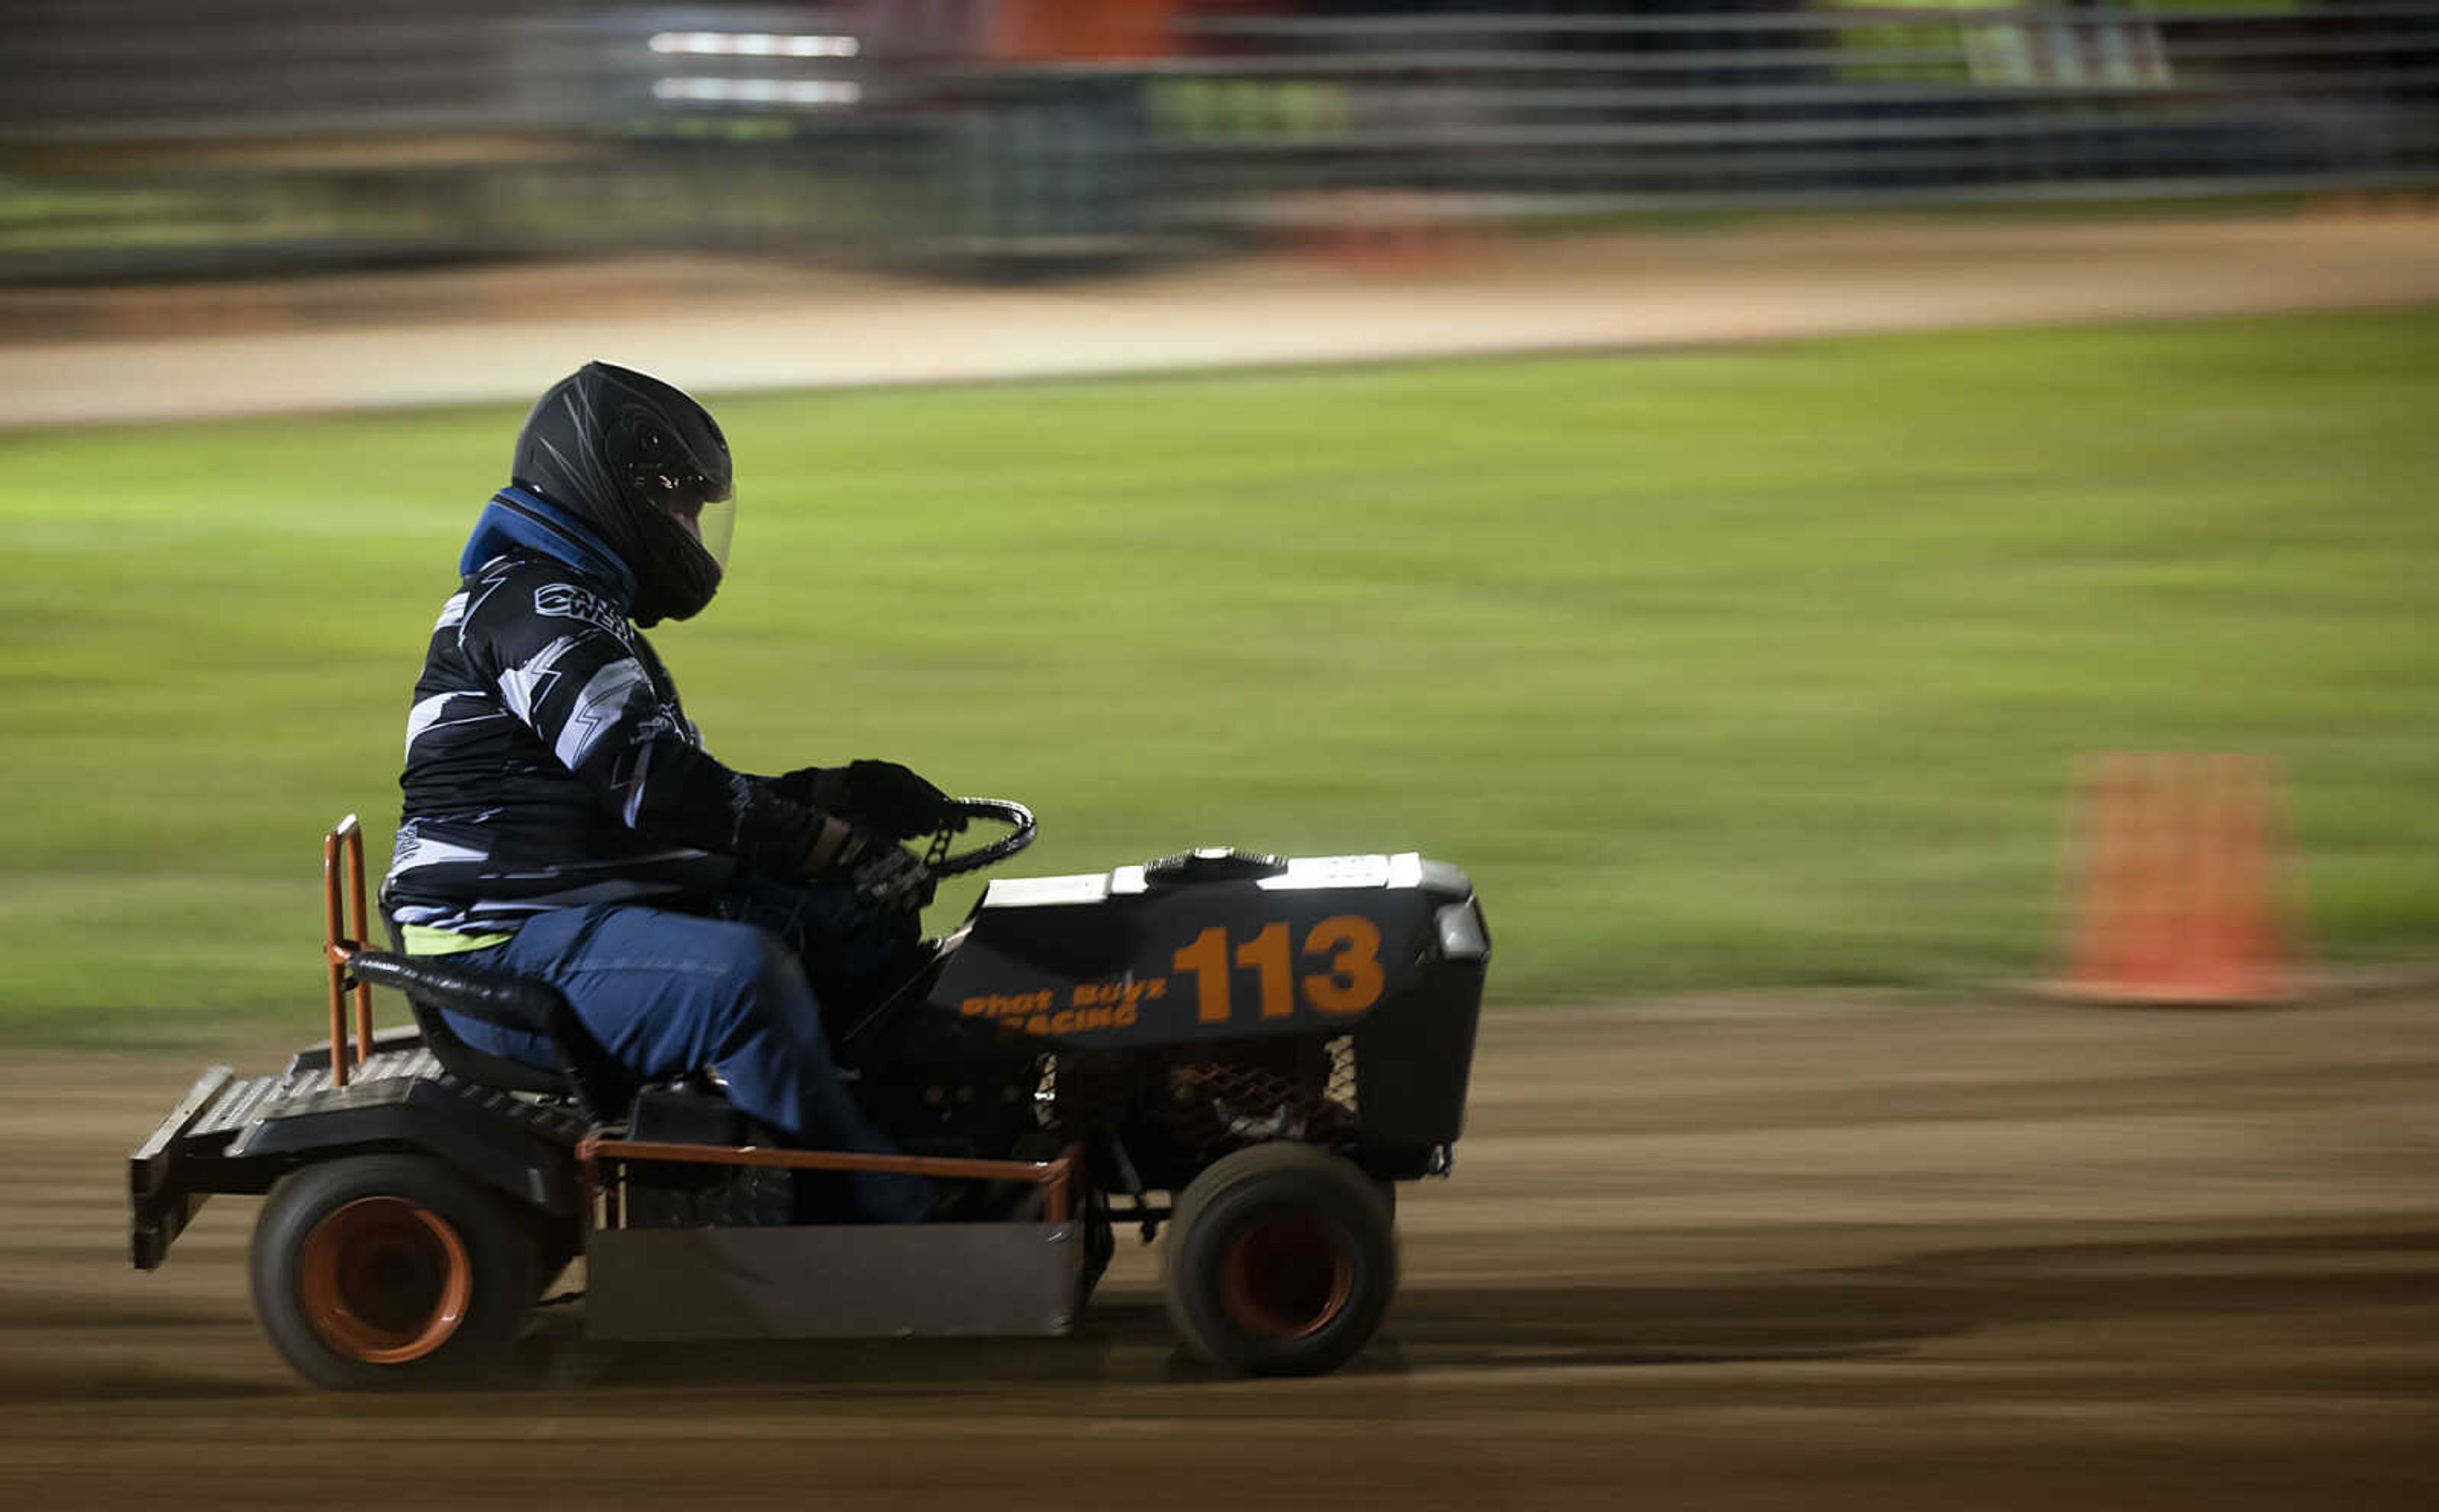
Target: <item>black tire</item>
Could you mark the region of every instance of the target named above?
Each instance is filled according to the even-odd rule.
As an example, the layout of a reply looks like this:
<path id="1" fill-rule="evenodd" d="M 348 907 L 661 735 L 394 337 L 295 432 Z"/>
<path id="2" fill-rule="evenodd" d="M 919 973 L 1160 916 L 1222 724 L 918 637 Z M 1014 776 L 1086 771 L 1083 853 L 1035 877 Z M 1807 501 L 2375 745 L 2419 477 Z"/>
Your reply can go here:
<path id="1" fill-rule="evenodd" d="M 304 1378 L 328 1390 L 390 1390 L 466 1385 L 481 1381 L 497 1368 L 514 1343 L 541 1284 L 541 1232 L 534 1216 L 432 1159 L 413 1155 L 369 1154 L 332 1160 L 287 1175 L 273 1188 L 257 1221 L 249 1265 L 256 1315 L 276 1348 Z"/>
<path id="2" fill-rule="evenodd" d="M 1398 1288 L 1393 1213 L 1371 1179 L 1346 1160 L 1320 1148 L 1291 1142 L 1273 1142 L 1234 1152 L 1201 1172 L 1177 1200 L 1167 1237 L 1163 1289 L 1169 1319 L 1189 1346 L 1221 1370 L 1251 1375 L 1313 1375 L 1334 1370 L 1362 1350 L 1380 1326 Z"/>

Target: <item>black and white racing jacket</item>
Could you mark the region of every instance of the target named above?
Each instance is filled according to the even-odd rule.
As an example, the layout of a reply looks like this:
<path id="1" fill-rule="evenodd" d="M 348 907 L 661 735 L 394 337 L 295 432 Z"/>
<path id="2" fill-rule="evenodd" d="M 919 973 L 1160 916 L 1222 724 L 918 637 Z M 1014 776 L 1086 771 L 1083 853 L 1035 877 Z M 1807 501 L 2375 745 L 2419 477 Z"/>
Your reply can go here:
<path id="1" fill-rule="evenodd" d="M 402 813 L 384 897 L 401 925 L 460 936 L 503 933 L 539 911 L 617 900 L 676 901 L 715 889 L 739 868 L 795 876 L 823 820 L 819 810 L 780 798 L 766 780 L 730 770 L 706 754 L 661 660 L 627 616 L 621 582 L 609 572 L 589 573 L 529 545 L 516 544 L 481 561 L 441 610 L 406 723 Z"/>

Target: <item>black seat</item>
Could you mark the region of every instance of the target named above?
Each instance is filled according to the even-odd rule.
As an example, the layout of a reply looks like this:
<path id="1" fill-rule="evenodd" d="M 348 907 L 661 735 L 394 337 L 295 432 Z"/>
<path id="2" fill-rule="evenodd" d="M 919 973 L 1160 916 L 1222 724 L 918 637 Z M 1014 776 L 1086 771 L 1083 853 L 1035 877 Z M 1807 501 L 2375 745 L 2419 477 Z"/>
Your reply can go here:
<path id="1" fill-rule="evenodd" d="M 566 1098 L 596 1120 L 626 1107 L 635 1092 L 635 1077 L 597 1045 L 558 989 L 532 978 L 452 964 L 448 958 L 360 950 L 347 959 L 348 975 L 360 982 L 395 988 L 405 996 L 427 1046 L 443 1068 L 463 1080 L 490 1087 Z M 560 1067 L 550 1071 L 475 1049 L 454 1032 L 443 1013 L 453 1013 L 539 1037 L 552 1046 Z"/>

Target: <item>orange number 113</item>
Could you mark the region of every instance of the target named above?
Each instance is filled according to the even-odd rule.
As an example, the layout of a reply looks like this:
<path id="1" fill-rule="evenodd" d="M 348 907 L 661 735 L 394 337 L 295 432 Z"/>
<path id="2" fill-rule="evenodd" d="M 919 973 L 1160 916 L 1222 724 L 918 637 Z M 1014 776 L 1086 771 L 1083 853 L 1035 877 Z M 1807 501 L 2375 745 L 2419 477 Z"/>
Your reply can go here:
<path id="1" fill-rule="evenodd" d="M 1361 916 L 1334 916 L 1315 924 L 1303 940 L 1303 956 L 1326 960 L 1326 969 L 1293 977 L 1288 924 L 1272 922 L 1233 951 L 1233 966 L 1257 972 L 1263 1020 L 1292 1017 L 1298 987 L 1306 1003 L 1323 1013 L 1344 1016 L 1363 1012 L 1380 1001 L 1385 978 L 1379 957 L 1380 935 L 1378 926 Z M 1174 969 L 1196 976 L 1199 1022 L 1224 1023 L 1231 1017 L 1231 959 L 1225 929 L 1213 925 L 1174 953 Z"/>

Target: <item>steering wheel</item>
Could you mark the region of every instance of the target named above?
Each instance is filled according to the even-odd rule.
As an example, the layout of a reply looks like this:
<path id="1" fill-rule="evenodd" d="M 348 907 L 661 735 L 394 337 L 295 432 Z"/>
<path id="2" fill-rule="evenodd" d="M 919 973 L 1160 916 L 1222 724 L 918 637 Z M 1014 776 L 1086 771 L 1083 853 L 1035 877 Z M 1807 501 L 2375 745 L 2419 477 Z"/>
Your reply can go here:
<path id="1" fill-rule="evenodd" d="M 1032 843 L 1038 827 L 1034 814 L 1024 806 L 1011 800 L 979 797 L 951 799 L 950 809 L 953 817 L 932 835 L 924 858 L 924 865 L 935 879 L 953 877 L 992 865 L 1023 851 Z M 954 855 L 949 851 L 954 836 L 974 819 L 1010 826 L 1012 832 L 995 841 Z"/>

